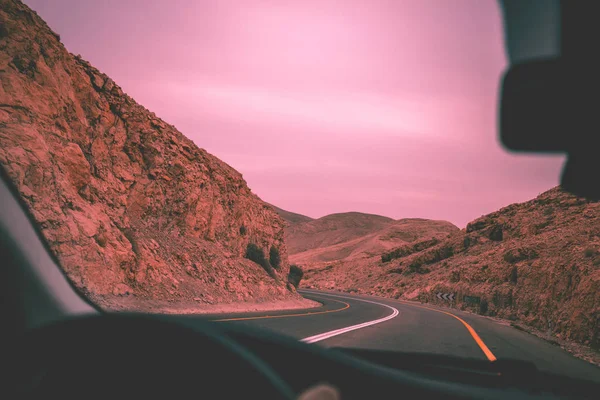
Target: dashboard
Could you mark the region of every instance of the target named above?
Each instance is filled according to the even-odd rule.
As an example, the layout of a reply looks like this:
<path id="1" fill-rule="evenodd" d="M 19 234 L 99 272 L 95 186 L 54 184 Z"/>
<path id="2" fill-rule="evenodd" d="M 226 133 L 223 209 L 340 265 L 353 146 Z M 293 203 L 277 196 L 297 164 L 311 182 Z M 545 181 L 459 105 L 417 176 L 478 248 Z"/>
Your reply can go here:
<path id="1" fill-rule="evenodd" d="M 519 399 L 550 398 L 592 398 L 600 386 L 592 383 L 542 374 L 525 365 L 505 363 L 493 368 L 484 368 L 480 362 L 433 355 L 403 354 L 352 349 L 332 349 L 303 343 L 291 338 L 256 328 L 241 328 L 180 316 L 158 316 L 127 314 L 101 314 L 68 319 L 35 329 L 12 340 L 3 362 L 9 366 L 3 387 L 12 392 L 10 398 L 86 397 L 132 397 L 137 398 L 163 396 L 170 398 L 204 397 L 215 398 L 247 397 L 258 398 L 295 398 L 309 388 L 324 383 L 337 388 L 342 399 L 367 398 L 426 398 L 440 397 L 453 399 L 478 398 L 510 398 Z"/>

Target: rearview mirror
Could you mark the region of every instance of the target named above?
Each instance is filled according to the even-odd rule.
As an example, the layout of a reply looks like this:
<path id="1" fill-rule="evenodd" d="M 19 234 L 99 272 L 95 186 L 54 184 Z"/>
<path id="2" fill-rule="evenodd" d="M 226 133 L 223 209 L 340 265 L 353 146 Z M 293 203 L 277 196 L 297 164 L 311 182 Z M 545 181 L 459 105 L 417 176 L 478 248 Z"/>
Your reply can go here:
<path id="1" fill-rule="evenodd" d="M 563 173 L 561 184 L 565 189 L 582 196 L 600 200 L 600 163 L 599 150 L 597 146 L 600 127 L 599 90 L 598 70 L 595 63 L 571 63 L 557 58 L 529 62 L 512 66 L 503 77 L 500 107 L 500 141 L 507 149 L 517 151 L 551 153 L 568 153 L 568 160 Z"/>
<path id="2" fill-rule="evenodd" d="M 595 130 L 599 127 L 598 118 L 598 87 L 595 76 L 599 71 L 593 71 L 593 75 L 585 70 L 572 68 L 566 63 L 558 59 L 549 59 L 530 62 L 513 66 L 508 70 L 503 78 L 500 111 L 500 134 L 502 144 L 511 150 L 535 152 L 573 152 L 587 147 L 596 136 Z"/>

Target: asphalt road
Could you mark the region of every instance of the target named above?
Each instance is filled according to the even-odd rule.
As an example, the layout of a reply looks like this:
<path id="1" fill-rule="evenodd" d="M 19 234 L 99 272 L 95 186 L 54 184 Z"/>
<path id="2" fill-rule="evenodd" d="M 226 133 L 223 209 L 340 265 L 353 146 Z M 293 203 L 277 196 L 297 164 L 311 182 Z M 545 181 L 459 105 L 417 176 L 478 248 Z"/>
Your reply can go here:
<path id="1" fill-rule="evenodd" d="M 538 369 L 589 380 L 600 382 L 600 368 L 576 358 L 560 348 L 502 322 L 460 311 L 370 296 L 349 295 L 344 293 L 302 290 L 302 294 L 306 297 L 323 303 L 323 307 L 313 309 L 262 313 L 210 316 L 206 318 L 229 324 L 245 324 L 272 330 L 307 342 L 330 347 L 349 347 L 399 351 L 433 353 L 491 360 L 496 359 L 519 359 L 533 362 Z"/>

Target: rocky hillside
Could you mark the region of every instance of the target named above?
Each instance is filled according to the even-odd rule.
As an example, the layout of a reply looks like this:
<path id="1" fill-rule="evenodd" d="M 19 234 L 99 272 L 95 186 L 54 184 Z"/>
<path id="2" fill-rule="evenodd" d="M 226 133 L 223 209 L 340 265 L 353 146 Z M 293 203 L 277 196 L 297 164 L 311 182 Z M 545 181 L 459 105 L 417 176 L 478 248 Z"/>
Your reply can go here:
<path id="1" fill-rule="evenodd" d="M 13 180 L 72 281 L 96 301 L 107 308 L 118 307 L 124 297 L 155 301 L 161 304 L 190 301 L 199 305 L 239 301 L 269 301 L 300 298 L 286 282 L 289 268 L 284 236 L 284 222 L 271 208 L 250 191 L 240 173 L 196 145 L 177 130 L 137 103 L 109 78 L 80 57 L 70 54 L 60 42 L 59 38 L 36 13 L 17 0 L 0 0 L 0 162 Z M 271 277 L 260 265 L 243 258 L 249 243 L 256 244 L 267 256 L 273 247 L 279 253 L 281 262 Z"/>
<path id="2" fill-rule="evenodd" d="M 561 338 L 600 348 L 600 203 L 587 201 L 555 188 L 526 203 L 512 205 L 473 221 L 465 228 L 442 240 L 425 240 L 406 245 L 385 253 L 376 262 L 364 261 L 350 262 L 309 271 L 305 275 L 304 286 L 336 289 L 381 295 L 395 298 L 433 302 L 520 322 Z M 437 299 L 437 292 L 456 294 L 453 302 Z"/>
<path id="3" fill-rule="evenodd" d="M 286 230 L 286 240 L 290 254 L 291 263 L 299 263 L 303 265 L 336 261 L 345 261 L 380 256 L 382 252 L 410 243 L 420 239 L 443 238 L 459 228 L 446 221 L 437 221 L 413 218 L 397 220 L 382 216 L 355 212 L 333 214 L 314 220 L 301 223 L 290 224 Z"/>

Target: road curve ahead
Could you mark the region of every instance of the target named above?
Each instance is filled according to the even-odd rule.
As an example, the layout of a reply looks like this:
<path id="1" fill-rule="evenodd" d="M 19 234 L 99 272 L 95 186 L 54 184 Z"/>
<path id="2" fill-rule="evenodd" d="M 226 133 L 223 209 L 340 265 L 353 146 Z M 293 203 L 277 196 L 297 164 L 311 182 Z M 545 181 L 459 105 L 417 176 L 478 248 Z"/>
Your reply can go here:
<path id="1" fill-rule="evenodd" d="M 490 360 L 499 359 L 516 359 L 530 361 L 542 370 L 600 382 L 600 368 L 576 358 L 560 348 L 529 334 L 513 328 L 506 323 L 460 311 L 371 296 L 353 295 L 344 293 L 309 290 L 300 290 L 303 296 L 323 303 L 323 307 L 314 309 L 263 313 L 211 316 L 210 319 L 223 323 L 252 325 L 279 332 L 309 343 L 330 347 L 349 347 L 397 351 L 433 353 Z"/>

